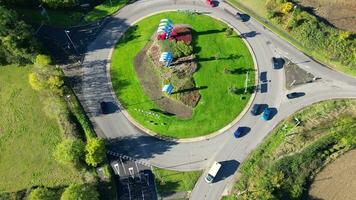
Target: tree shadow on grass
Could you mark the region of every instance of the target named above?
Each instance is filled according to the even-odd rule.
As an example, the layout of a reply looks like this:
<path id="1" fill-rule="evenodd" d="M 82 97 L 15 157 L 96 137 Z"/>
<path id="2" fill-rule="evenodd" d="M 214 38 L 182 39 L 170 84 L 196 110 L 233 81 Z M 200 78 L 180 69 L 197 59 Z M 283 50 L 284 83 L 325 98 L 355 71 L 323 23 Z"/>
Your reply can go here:
<path id="1" fill-rule="evenodd" d="M 164 181 L 164 179 L 163 177 L 163 183 L 161 178 L 161 180 L 157 180 L 156 182 L 158 193 L 163 197 L 167 197 L 175 193 L 176 193 L 176 191 L 179 187 L 179 181 Z"/>
<path id="2" fill-rule="evenodd" d="M 193 34 L 197 36 L 201 35 L 205 35 L 218 33 L 225 32 L 226 30 L 226 28 L 223 28 L 219 30 L 217 29 L 215 29 L 203 31 L 198 32 L 200 31 L 194 31 L 193 29 Z"/>
<path id="3" fill-rule="evenodd" d="M 256 90 L 256 86 L 250 86 L 245 89 L 246 88 L 235 88 L 237 87 L 230 88 L 230 91 L 235 94 L 238 95 L 247 94 L 251 94 L 255 92 Z"/>
<path id="4" fill-rule="evenodd" d="M 157 113 L 160 113 L 167 116 L 175 116 L 175 114 L 173 113 L 167 112 L 159 109 L 153 108 L 149 110 Z"/>
<path id="5" fill-rule="evenodd" d="M 227 69 L 223 70 L 226 72 L 224 73 L 231 74 L 246 74 L 247 72 L 254 71 L 253 69 L 239 68 L 235 68 L 233 69 Z"/>
<path id="6" fill-rule="evenodd" d="M 171 94 L 175 94 L 189 92 L 197 90 L 201 90 L 206 89 L 209 87 L 207 86 L 201 86 L 199 87 L 195 87 L 181 90 L 174 92 Z"/>

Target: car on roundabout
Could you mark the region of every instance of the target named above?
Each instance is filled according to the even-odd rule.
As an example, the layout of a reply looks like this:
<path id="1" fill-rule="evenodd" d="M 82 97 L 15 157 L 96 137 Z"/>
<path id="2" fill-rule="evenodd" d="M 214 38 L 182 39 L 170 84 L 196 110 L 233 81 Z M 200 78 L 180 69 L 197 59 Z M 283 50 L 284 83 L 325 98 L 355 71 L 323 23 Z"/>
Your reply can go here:
<path id="1" fill-rule="evenodd" d="M 263 112 L 263 113 L 261 118 L 266 121 L 268 121 L 270 119 L 271 115 L 271 110 L 272 112 L 271 108 L 268 108 L 268 107 L 264 109 Z"/>
<path id="2" fill-rule="evenodd" d="M 289 99 L 292 99 L 300 97 L 305 95 L 305 93 L 303 92 L 293 92 L 288 94 L 285 96 Z"/>
<path id="3" fill-rule="evenodd" d="M 244 132 L 243 127 L 238 127 L 234 133 L 234 137 L 236 138 L 240 137 L 243 133 Z"/>

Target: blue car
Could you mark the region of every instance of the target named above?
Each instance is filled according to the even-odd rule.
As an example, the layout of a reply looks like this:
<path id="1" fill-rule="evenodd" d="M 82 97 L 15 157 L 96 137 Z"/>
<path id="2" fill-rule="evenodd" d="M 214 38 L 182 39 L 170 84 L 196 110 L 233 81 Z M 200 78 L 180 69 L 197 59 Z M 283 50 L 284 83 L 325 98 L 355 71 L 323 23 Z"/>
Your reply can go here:
<path id="1" fill-rule="evenodd" d="M 270 119 L 271 111 L 271 109 L 269 108 L 265 108 L 263 112 L 262 119 L 266 121 Z"/>
<path id="2" fill-rule="evenodd" d="M 243 133 L 243 128 L 242 127 L 238 127 L 236 131 L 234 133 L 234 137 L 237 138 Z"/>

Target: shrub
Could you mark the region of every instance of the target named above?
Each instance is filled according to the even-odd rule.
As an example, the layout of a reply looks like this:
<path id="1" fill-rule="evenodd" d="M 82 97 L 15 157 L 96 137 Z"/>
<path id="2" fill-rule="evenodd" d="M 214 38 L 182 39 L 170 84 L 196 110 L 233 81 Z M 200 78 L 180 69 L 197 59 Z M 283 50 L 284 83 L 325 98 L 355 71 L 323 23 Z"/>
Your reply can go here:
<path id="1" fill-rule="evenodd" d="M 43 187 L 39 187 L 31 191 L 30 196 L 29 194 L 28 200 L 50 200 L 57 199 L 57 196 L 55 192 Z"/>
<path id="2" fill-rule="evenodd" d="M 87 184 L 71 184 L 70 186 L 66 188 L 61 197 L 61 200 L 98 200 L 99 198 L 99 194 L 94 186 Z"/>
<path id="3" fill-rule="evenodd" d="M 63 164 L 77 164 L 83 159 L 84 155 L 84 149 L 85 147 L 84 142 L 78 139 L 65 139 L 59 144 L 58 144 L 54 153 L 54 156 L 57 161 Z"/>
<path id="4" fill-rule="evenodd" d="M 29 83 L 32 88 L 33 89 L 37 91 L 39 91 L 43 89 L 43 84 L 39 79 L 37 75 L 38 74 L 31 72 L 33 73 L 30 73 L 28 77 L 29 81 Z"/>
<path id="5" fill-rule="evenodd" d="M 92 138 L 88 140 L 87 139 L 87 143 L 85 147 L 86 154 L 85 159 L 86 163 L 91 166 L 95 167 L 101 163 L 106 160 L 105 144 L 103 140 L 98 138 Z"/>
<path id="6" fill-rule="evenodd" d="M 191 55 L 193 51 L 193 49 L 191 45 L 189 45 L 182 41 L 178 41 L 174 43 L 173 48 L 173 54 L 175 58 L 179 58 L 179 57 Z"/>
<path id="7" fill-rule="evenodd" d="M 229 29 L 228 27 L 225 31 L 225 35 L 228 37 L 232 35 L 233 33 L 233 29 L 229 27 Z"/>
<path id="8" fill-rule="evenodd" d="M 52 63 L 52 61 L 50 57 L 50 56 L 42 54 L 40 54 L 36 56 L 35 60 L 34 65 L 40 68 L 46 67 Z"/>

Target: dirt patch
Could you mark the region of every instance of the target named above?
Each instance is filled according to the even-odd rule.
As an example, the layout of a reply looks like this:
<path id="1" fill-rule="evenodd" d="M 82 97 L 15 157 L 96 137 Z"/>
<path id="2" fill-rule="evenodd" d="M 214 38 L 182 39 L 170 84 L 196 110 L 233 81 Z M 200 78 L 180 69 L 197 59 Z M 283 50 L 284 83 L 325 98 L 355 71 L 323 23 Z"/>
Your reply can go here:
<path id="1" fill-rule="evenodd" d="M 142 87 L 144 91 L 155 104 L 162 109 L 162 111 L 153 109 L 152 111 L 168 114 L 166 115 L 175 115 L 179 118 L 183 119 L 187 119 L 191 117 L 193 109 L 179 102 L 164 96 L 161 90 L 162 89 L 162 85 L 156 70 L 154 69 L 155 67 L 154 63 L 152 63 L 150 58 L 147 55 L 147 51 L 152 45 L 152 41 L 146 45 L 146 47 L 134 58 L 134 65 L 139 79 Z"/>
<path id="2" fill-rule="evenodd" d="M 290 60 L 286 59 L 284 59 L 286 64 L 285 65 L 285 69 L 286 85 L 285 85 L 288 90 L 303 84 L 309 83 L 313 81 L 314 75 L 302 69 L 296 64 L 292 63 Z"/>
<path id="3" fill-rule="evenodd" d="M 325 19 L 336 27 L 349 31 L 356 32 L 356 1 L 352 0 L 299 0 L 300 4 L 306 7 L 310 7 L 314 8 L 315 14 Z"/>
<path id="4" fill-rule="evenodd" d="M 352 150 L 347 153 L 336 160 L 332 163 L 328 165 L 316 176 L 312 185 L 311 186 L 309 193 L 312 199 L 335 200 L 351 200 L 355 199 L 356 195 L 356 159 L 356 150 Z"/>

